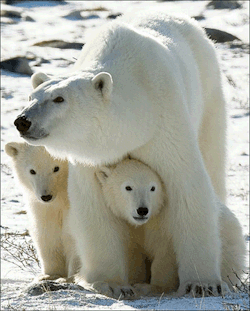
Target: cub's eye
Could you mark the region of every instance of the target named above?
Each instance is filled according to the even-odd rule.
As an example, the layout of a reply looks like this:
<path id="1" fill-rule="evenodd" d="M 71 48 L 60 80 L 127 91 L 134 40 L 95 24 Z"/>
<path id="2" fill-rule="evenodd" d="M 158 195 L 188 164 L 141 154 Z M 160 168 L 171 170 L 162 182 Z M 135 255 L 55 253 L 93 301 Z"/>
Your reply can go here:
<path id="1" fill-rule="evenodd" d="M 132 191 L 132 188 L 130 186 L 126 186 L 125 189 L 128 191 Z"/>
<path id="2" fill-rule="evenodd" d="M 53 171 L 54 172 L 58 172 L 59 171 L 59 167 L 57 166 L 56 166 Z"/>
<path id="3" fill-rule="evenodd" d="M 56 97 L 53 101 L 55 103 L 60 103 L 64 101 L 64 98 L 60 96 Z"/>
<path id="4" fill-rule="evenodd" d="M 36 173 L 32 168 L 30 171 L 30 174 L 35 175 Z"/>
<path id="5" fill-rule="evenodd" d="M 155 191 L 155 187 L 153 185 L 150 190 L 151 191 Z"/>

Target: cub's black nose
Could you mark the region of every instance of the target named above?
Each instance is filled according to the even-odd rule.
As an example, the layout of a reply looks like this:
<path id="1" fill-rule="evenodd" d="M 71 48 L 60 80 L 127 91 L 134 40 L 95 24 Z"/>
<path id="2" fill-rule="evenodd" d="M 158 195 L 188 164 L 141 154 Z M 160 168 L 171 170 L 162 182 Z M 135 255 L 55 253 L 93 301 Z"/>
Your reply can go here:
<path id="1" fill-rule="evenodd" d="M 27 120 L 25 116 L 21 116 L 17 118 L 14 122 L 14 124 L 19 132 L 23 133 L 27 132 L 30 127 L 32 123 L 31 122 Z"/>
<path id="2" fill-rule="evenodd" d="M 52 199 L 52 195 L 43 195 L 45 196 L 41 196 L 41 199 L 45 202 L 47 202 L 51 200 Z"/>
<path id="3" fill-rule="evenodd" d="M 143 216 L 147 215 L 148 213 L 148 208 L 144 207 L 139 207 L 137 210 L 138 215 Z"/>

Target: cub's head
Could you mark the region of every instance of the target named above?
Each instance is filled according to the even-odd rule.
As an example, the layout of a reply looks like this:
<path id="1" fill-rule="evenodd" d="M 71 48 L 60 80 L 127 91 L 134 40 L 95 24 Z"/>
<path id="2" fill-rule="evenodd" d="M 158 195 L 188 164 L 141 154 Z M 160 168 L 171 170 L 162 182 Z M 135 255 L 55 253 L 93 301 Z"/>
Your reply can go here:
<path id="1" fill-rule="evenodd" d="M 39 201 L 43 203 L 51 203 L 57 196 L 59 192 L 66 194 L 67 192 L 68 165 L 66 161 L 58 160 L 54 158 L 46 151 L 44 147 L 38 146 L 33 146 L 20 142 L 10 142 L 5 145 L 5 151 L 11 158 L 13 163 L 14 171 L 20 183 L 28 194 L 31 199 Z"/>
<path id="2" fill-rule="evenodd" d="M 103 194 L 107 204 L 116 216 L 123 218 L 133 225 L 141 225 L 146 223 L 150 218 L 158 213 L 163 204 L 163 188 L 162 183 L 158 175 L 146 165 L 136 160 L 130 159 L 126 159 L 112 167 L 102 167 L 95 173 L 102 186 Z"/>

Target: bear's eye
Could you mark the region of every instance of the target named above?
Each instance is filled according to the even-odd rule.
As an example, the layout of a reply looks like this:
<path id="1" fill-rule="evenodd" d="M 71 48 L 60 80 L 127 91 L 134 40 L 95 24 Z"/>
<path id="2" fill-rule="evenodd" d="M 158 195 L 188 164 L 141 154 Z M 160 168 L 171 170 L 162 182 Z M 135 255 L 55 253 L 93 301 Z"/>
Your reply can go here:
<path id="1" fill-rule="evenodd" d="M 56 97 L 53 101 L 55 103 L 60 103 L 64 101 L 64 98 L 60 96 Z"/>
<path id="2" fill-rule="evenodd" d="M 59 167 L 57 166 L 56 166 L 53 171 L 54 172 L 58 172 L 59 171 Z"/>
<path id="3" fill-rule="evenodd" d="M 151 191 L 155 191 L 155 187 L 153 185 L 150 190 Z"/>
<path id="4" fill-rule="evenodd" d="M 30 171 L 30 174 L 35 175 L 36 173 L 32 168 Z"/>
<path id="5" fill-rule="evenodd" d="M 132 188 L 130 186 L 126 186 L 125 189 L 128 191 L 132 191 Z"/>

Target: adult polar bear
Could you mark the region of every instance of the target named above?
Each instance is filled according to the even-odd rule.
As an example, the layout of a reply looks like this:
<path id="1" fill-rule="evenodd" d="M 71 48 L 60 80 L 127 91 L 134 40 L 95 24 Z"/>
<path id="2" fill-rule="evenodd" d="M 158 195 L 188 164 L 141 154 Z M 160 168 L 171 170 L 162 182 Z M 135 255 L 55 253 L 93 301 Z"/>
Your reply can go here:
<path id="1" fill-rule="evenodd" d="M 158 173 L 166 185 L 170 212 L 165 220 L 166 228 L 171 234 L 178 264 L 179 284 L 178 292 L 181 296 L 198 284 L 207 292 L 212 289 L 215 295 L 228 288 L 221 280 L 220 266 L 221 248 L 218 225 L 218 213 L 216 193 L 223 202 L 225 198 L 224 164 L 225 154 L 225 111 L 219 66 L 213 45 L 196 22 L 185 17 L 146 13 L 134 19 L 128 16 L 102 26 L 85 45 L 73 69 L 68 74 L 51 79 L 43 73 L 37 73 L 32 78 L 32 84 L 35 89 L 30 97 L 31 103 L 16 120 L 15 124 L 21 135 L 29 144 L 44 145 L 53 155 L 69 158 L 72 163 L 69 168 L 69 194 L 71 206 L 71 218 L 77 243 L 77 247 L 82 263 L 80 274 L 89 283 L 100 281 L 123 285 L 128 283 L 127 270 L 124 262 L 119 225 L 112 217 L 105 206 L 100 187 L 95 177 L 95 166 L 116 163 L 129 153 L 132 157 L 145 163 Z M 161 266 L 162 272 L 151 276 L 151 283 L 164 283 L 168 276 L 164 271 L 165 267 Z M 164 251 L 162 258 L 158 260 L 164 264 Z"/>

